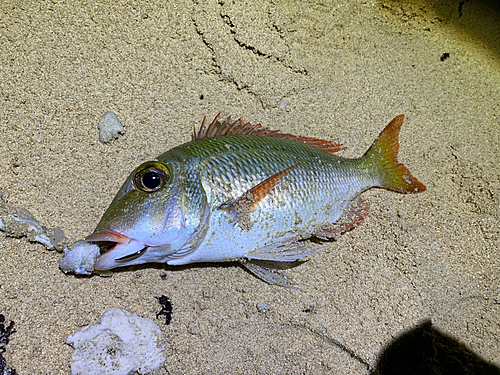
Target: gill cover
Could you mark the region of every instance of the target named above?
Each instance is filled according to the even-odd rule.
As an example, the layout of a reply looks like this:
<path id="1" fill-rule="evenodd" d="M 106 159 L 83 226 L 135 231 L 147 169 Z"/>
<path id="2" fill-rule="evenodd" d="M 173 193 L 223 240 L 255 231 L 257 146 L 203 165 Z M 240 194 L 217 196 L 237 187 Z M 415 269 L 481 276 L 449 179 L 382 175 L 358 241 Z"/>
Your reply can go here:
<path id="1" fill-rule="evenodd" d="M 209 216 L 205 193 L 199 179 L 196 168 L 189 168 L 189 163 L 184 164 L 173 159 L 166 162 L 150 161 L 142 164 L 131 173 L 104 214 L 95 231 L 87 240 L 99 244 L 105 252 L 97 259 L 95 270 L 107 270 L 118 267 L 149 262 L 166 262 L 170 257 L 175 258 L 194 250 L 205 234 Z"/>

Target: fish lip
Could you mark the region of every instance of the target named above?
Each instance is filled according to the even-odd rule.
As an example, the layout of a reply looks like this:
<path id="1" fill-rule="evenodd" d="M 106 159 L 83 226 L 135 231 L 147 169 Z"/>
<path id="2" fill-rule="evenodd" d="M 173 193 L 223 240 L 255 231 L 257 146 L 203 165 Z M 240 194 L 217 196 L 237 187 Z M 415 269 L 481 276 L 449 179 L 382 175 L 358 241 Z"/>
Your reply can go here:
<path id="1" fill-rule="evenodd" d="M 105 229 L 87 236 L 85 240 L 89 242 L 95 243 L 101 248 L 101 254 L 97 259 L 94 265 L 94 270 L 106 270 L 125 265 L 122 264 L 138 258 L 145 253 L 148 248 L 148 246 L 134 239 L 110 229 Z"/>
<path id="2" fill-rule="evenodd" d="M 128 244 L 132 239 L 127 236 L 119 233 L 111 229 L 105 229 L 98 232 L 96 232 L 86 237 L 85 240 L 88 242 L 114 242 L 118 244 Z"/>

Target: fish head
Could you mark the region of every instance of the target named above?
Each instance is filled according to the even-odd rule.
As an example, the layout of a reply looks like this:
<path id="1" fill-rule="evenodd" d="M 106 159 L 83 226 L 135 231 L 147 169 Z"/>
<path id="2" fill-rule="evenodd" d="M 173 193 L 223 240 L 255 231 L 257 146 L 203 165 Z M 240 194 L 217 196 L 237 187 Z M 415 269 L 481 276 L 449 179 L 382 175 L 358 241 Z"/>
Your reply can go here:
<path id="1" fill-rule="evenodd" d="M 131 173 L 104 214 L 93 234 L 87 237 L 87 241 L 98 244 L 102 251 L 94 266 L 95 270 L 108 270 L 114 268 L 150 262 L 166 262 L 168 258 L 180 250 L 191 240 L 201 219 L 207 219 L 202 205 L 195 205 L 202 211 L 197 215 L 196 209 L 187 214 L 186 203 L 190 199 L 187 192 L 185 179 L 181 171 L 181 164 L 176 161 L 150 161 L 142 164 Z M 200 220 L 196 219 L 198 215 Z"/>

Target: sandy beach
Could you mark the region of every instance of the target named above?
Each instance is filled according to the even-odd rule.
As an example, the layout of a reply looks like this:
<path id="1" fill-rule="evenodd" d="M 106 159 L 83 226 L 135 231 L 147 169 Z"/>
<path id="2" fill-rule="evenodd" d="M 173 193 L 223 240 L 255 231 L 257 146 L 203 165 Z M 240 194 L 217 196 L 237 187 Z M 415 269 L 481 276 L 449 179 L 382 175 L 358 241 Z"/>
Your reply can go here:
<path id="1" fill-rule="evenodd" d="M 348 147 L 341 156 L 360 157 L 390 120 L 405 113 L 398 157 L 427 188 L 423 194 L 405 195 L 375 188 L 363 194 L 371 203 L 371 212 L 365 222 L 288 272 L 301 289 L 288 289 L 266 284 L 236 264 L 205 264 L 177 267 L 151 264 L 118 270 L 112 277 L 65 275 L 56 264 L 63 254 L 22 238 L 13 238 L 0 231 L 0 314 L 16 325 L 3 357 L 20 375 L 69 374 L 73 348 L 65 343 L 67 336 L 96 321 L 111 306 L 154 320 L 168 338 L 164 366 L 151 374 L 391 374 L 409 366 L 421 374 L 437 368 L 444 374 L 465 372 L 500 374 L 500 6 L 493 2 L 423 1 L 315 1 L 259 0 L 251 2 L 200 1 L 132 2 L 103 0 L 88 2 L 56 1 L 3 1 L 0 5 L 0 188 L 9 191 L 8 203 L 28 210 L 44 227 L 60 227 L 72 243 L 90 234 L 127 176 L 138 165 L 190 139 L 193 126 L 220 113 L 289 133 L 336 141 Z M 106 111 L 115 112 L 127 131 L 107 145 L 99 142 L 98 121 Z M 171 325 L 156 317 L 159 296 L 168 296 L 173 306 Z"/>

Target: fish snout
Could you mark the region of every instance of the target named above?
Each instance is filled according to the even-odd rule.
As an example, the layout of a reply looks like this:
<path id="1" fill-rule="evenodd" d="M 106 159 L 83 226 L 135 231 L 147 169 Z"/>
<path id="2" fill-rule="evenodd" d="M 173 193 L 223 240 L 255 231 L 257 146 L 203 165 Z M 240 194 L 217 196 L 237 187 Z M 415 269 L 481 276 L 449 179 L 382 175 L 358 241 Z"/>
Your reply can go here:
<path id="1" fill-rule="evenodd" d="M 114 244 L 121 243 L 119 244 L 129 243 L 131 239 L 127 236 L 119 233 L 110 229 L 105 229 L 87 236 L 85 240 L 88 242 L 93 242 L 100 246 L 100 243 L 116 243 Z"/>
<path id="2" fill-rule="evenodd" d="M 100 247 L 101 253 L 94 266 L 94 270 L 107 270 L 118 267 L 127 265 L 127 263 L 141 256 L 149 248 L 144 244 L 127 236 L 110 229 L 105 229 L 87 236 L 85 240 L 95 244 Z"/>

